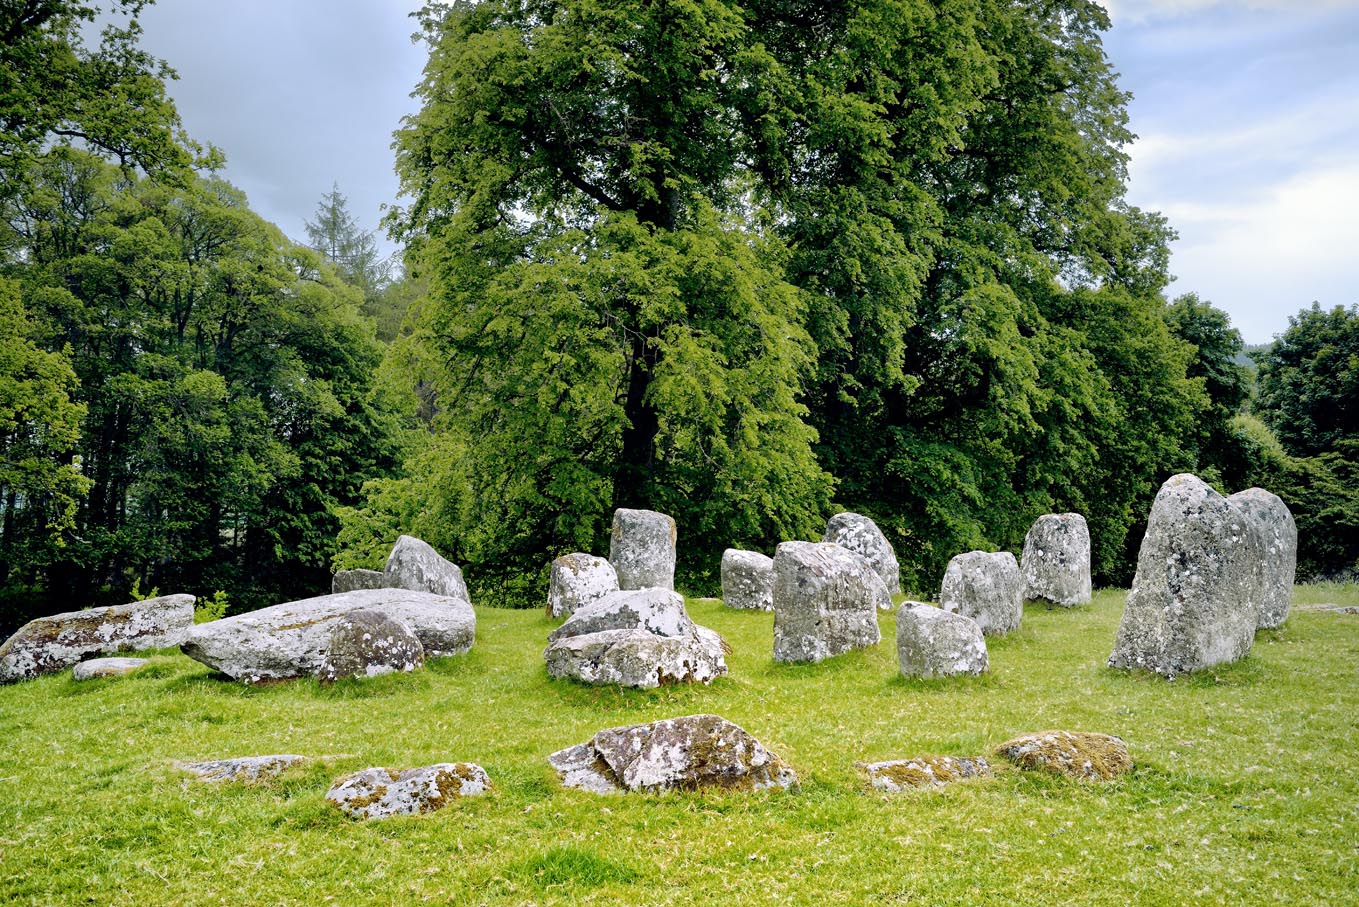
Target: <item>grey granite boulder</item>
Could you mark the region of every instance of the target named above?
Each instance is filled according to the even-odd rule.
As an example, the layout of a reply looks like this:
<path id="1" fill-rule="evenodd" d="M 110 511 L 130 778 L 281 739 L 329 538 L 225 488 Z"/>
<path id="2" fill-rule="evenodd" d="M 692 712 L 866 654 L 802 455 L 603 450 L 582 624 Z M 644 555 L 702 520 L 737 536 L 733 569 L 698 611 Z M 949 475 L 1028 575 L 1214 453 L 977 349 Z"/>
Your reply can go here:
<path id="1" fill-rule="evenodd" d="M 722 600 L 725 605 L 739 609 L 773 610 L 773 559 L 757 552 L 734 549 L 725 549 L 721 562 Z"/>
<path id="2" fill-rule="evenodd" d="M 413 671 L 424 665 L 424 647 L 414 631 L 404 623 L 380 611 L 357 609 L 344 614 L 333 623 L 328 644 L 316 676 L 324 682 L 333 682 L 343 678 L 365 678 L 391 673 Z"/>
<path id="3" fill-rule="evenodd" d="M 1136 572 L 1108 664 L 1116 668 L 1144 668 L 1169 677 L 1241 659 L 1252 647 L 1262 596 L 1262 576 L 1258 566 L 1260 544 L 1255 525 L 1243 510 L 1193 475 L 1182 474 L 1171 477 L 1160 489 L 1153 504 L 1139 554 Z"/>
<path id="4" fill-rule="evenodd" d="M 710 788 L 741 791 L 791 787 L 797 783 L 795 771 L 740 727 L 716 715 L 695 715 L 600 731 L 589 742 L 551 754 L 548 762 L 559 771 L 563 785 L 600 793 L 623 792 L 652 792 L 672 789 L 691 790 Z"/>
<path id="5" fill-rule="evenodd" d="M 685 609 L 682 596 L 670 590 L 654 587 L 645 589 L 610 593 L 576 610 L 564 623 L 549 634 L 549 642 L 605 630 L 641 629 L 659 636 L 684 636 L 692 633 L 695 625 Z"/>
<path id="6" fill-rule="evenodd" d="M 72 676 L 74 680 L 80 681 L 118 677 L 132 673 L 148 663 L 148 659 L 121 657 L 104 657 L 82 662 L 74 666 Z"/>
<path id="7" fill-rule="evenodd" d="M 1257 629 L 1279 627 L 1289 614 L 1296 575 L 1298 533 L 1294 519 L 1287 505 L 1278 496 L 1259 488 L 1251 488 L 1232 495 L 1227 500 L 1238 508 L 1253 527 L 1256 547 L 1255 557 L 1260 595 L 1258 604 Z"/>
<path id="8" fill-rule="evenodd" d="M 611 563 L 606 559 L 585 553 L 572 553 L 557 558 L 553 561 L 550 571 L 547 612 L 550 617 L 557 618 L 569 616 L 581 607 L 619 589 L 618 575 Z"/>
<path id="9" fill-rule="evenodd" d="M 633 590 L 654 587 L 673 589 L 676 558 L 676 545 L 677 535 L 675 521 L 668 515 L 651 511 L 620 508 L 614 512 L 609 559 L 616 571 L 620 590 Z"/>
<path id="10" fill-rule="evenodd" d="M 1036 770 L 1083 780 L 1110 780 L 1132 769 L 1133 764 L 1125 742 L 1117 736 L 1096 733 L 1072 732 L 1058 730 L 1025 735 L 1006 742 L 997 748 L 997 753 L 1023 769 Z"/>
<path id="11" fill-rule="evenodd" d="M 952 557 L 940 589 L 940 608 L 974 619 L 986 635 L 1006 633 L 1019 627 L 1023 617 L 1024 585 L 1017 561 L 1010 552 L 993 553 L 974 551 Z"/>
<path id="12" fill-rule="evenodd" d="M 180 594 L 164 596 L 127 604 L 69 612 L 38 618 L 25 625 L 0 646 L 0 683 L 14 682 L 61 671 L 91 657 L 178 645 L 193 622 L 194 596 Z"/>
<path id="13" fill-rule="evenodd" d="M 892 793 L 921 788 L 940 788 L 949 783 L 972 779 L 994 777 L 988 760 L 980 757 L 947 757 L 931 756 L 902 760 L 893 760 L 866 764 L 862 767 L 870 783 L 874 788 Z"/>
<path id="14" fill-rule="evenodd" d="M 829 521 L 822 542 L 837 544 L 865 558 L 882 580 L 890 595 L 901 594 L 899 565 L 894 549 L 874 521 L 857 513 L 843 512 L 832 517 Z"/>
<path id="15" fill-rule="evenodd" d="M 1026 535 L 1020 563 L 1024 582 L 1024 597 L 1033 600 L 1043 600 L 1055 605 L 1066 607 L 1089 603 L 1092 598 L 1091 557 L 1091 543 L 1086 519 L 1079 513 L 1045 514 L 1034 522 Z"/>
<path id="16" fill-rule="evenodd" d="M 389 555 L 385 565 L 383 587 L 433 593 L 437 595 L 460 599 L 470 603 L 470 597 L 460 567 L 439 555 L 431 546 L 421 540 L 410 536 L 401 535 Z"/>
<path id="17" fill-rule="evenodd" d="M 774 560 L 774 660 L 781 662 L 817 662 L 842 653 L 876 644 L 881 638 L 876 612 L 886 603 L 890 608 L 890 596 L 881 579 L 865 559 L 838 545 L 795 541 L 779 544 Z"/>
<path id="18" fill-rule="evenodd" d="M 644 689 L 683 683 L 707 683 L 727 673 L 722 639 L 711 630 L 697 626 L 693 632 L 678 636 L 660 636 L 643 629 L 606 630 L 564 638 L 552 643 L 544 653 L 549 677 L 567 678 L 595 685 L 615 685 Z"/>
<path id="19" fill-rule="evenodd" d="M 181 647 L 185 654 L 233 678 L 251 683 L 315 675 L 321 670 L 335 625 L 350 612 L 361 609 L 376 611 L 409 627 L 421 643 L 427 658 L 463 654 L 471 648 L 475 634 L 475 613 L 466 600 L 401 589 L 359 590 L 286 603 L 195 626 L 189 630 Z"/>
<path id="20" fill-rule="evenodd" d="M 384 588 L 386 584 L 384 572 L 366 569 L 350 569 L 337 571 L 332 577 L 332 594 L 336 594 L 363 589 L 373 589 Z"/>
<path id="21" fill-rule="evenodd" d="M 384 768 L 369 768 L 337 780 L 326 795 L 326 799 L 355 819 L 377 819 L 401 815 L 415 815 L 438 810 L 461 798 L 483 794 L 490 788 L 490 781 L 484 769 L 474 763 L 443 763 L 399 772 Z"/>
<path id="22" fill-rule="evenodd" d="M 235 782 L 254 783 L 274 778 L 293 766 L 307 760 L 303 756 L 290 754 L 271 755 L 235 758 L 188 763 L 176 763 L 178 768 L 196 775 L 203 781 L 214 782 Z"/>
<path id="23" fill-rule="evenodd" d="M 988 669 L 988 653 L 980 626 L 972 619 L 923 603 L 907 601 L 897 613 L 897 646 L 900 671 L 904 676 L 928 678 L 981 674 Z"/>

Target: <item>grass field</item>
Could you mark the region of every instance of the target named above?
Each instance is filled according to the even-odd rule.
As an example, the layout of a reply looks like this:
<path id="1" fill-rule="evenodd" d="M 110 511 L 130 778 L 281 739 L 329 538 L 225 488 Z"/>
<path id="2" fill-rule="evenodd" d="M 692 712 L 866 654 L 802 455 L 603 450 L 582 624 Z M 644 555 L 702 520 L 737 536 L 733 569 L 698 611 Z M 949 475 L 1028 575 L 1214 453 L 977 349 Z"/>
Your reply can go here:
<path id="1" fill-rule="evenodd" d="M 233 905 L 796 904 L 1044 905 L 1359 904 L 1359 617 L 1315 609 L 1319 603 L 1359 605 L 1359 587 L 1299 586 L 1295 611 L 1282 629 L 1259 633 L 1252 655 L 1236 665 L 1173 681 L 1105 669 L 1125 594 L 1100 591 L 1092 606 L 1064 611 L 1029 605 L 1020 631 L 991 641 L 991 673 L 983 678 L 924 682 L 897 677 L 893 616 L 882 614 L 883 643 L 817 666 L 780 666 L 771 662 L 772 616 L 691 601 L 690 614 L 731 642 L 730 675 L 708 687 L 631 691 L 547 681 L 540 653 L 552 623 L 539 612 L 479 609 L 477 643 L 470 655 L 433 663 L 422 673 L 323 687 L 308 680 L 253 689 L 214 678 L 206 667 L 170 651 L 130 678 L 75 684 L 68 672 L 0 689 L 0 904 Z M 800 772 L 801 789 L 777 794 L 598 796 L 560 789 L 544 757 L 605 727 L 700 712 L 719 713 L 746 728 Z M 1053 728 L 1114 733 L 1126 738 L 1137 768 L 1113 784 L 1083 783 L 1001 769 L 996 779 L 895 796 L 868 789 L 854 762 L 932 754 L 977 755 L 1020 733 Z M 403 768 L 460 759 L 486 767 L 495 790 L 428 816 L 364 823 L 348 820 L 322 799 L 334 777 L 369 766 Z M 188 780 L 171 761 L 296 752 L 316 759 L 266 786 L 210 785 Z"/>

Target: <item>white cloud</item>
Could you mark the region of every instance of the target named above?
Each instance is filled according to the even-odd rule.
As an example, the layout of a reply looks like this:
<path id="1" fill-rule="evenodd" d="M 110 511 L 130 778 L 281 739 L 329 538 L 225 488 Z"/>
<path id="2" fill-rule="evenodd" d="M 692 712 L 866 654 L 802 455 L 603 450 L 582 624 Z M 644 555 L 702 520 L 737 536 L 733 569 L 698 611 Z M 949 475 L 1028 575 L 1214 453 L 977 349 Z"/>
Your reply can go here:
<path id="1" fill-rule="evenodd" d="M 1143 24 L 1148 22 L 1178 19 L 1215 9 L 1225 12 L 1262 11 L 1274 11 L 1315 12 L 1348 9 L 1359 9 L 1359 0 L 1097 0 L 1108 12 L 1115 23 Z"/>

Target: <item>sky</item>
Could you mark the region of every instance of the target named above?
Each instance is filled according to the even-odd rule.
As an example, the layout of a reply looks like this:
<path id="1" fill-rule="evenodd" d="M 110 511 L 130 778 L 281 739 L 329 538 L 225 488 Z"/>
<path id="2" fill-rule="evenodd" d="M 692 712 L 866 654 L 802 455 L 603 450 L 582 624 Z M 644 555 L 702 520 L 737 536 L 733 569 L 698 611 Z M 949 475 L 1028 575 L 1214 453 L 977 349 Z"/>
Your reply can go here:
<path id="1" fill-rule="evenodd" d="M 1138 140 L 1131 148 L 1129 202 L 1165 214 L 1180 236 L 1172 247 L 1170 295 L 1193 292 L 1228 312 L 1248 343 L 1266 343 L 1287 327 L 1287 317 L 1315 300 L 1326 307 L 1359 302 L 1359 0 L 1102 0 L 1114 22 L 1104 45 L 1124 89 L 1134 93 L 1128 112 Z M 219 146 L 229 158 L 224 175 L 247 193 L 254 209 L 299 240 L 323 193 L 337 183 L 362 226 L 377 229 L 384 205 L 398 201 L 390 139 L 402 116 L 416 111 L 410 93 L 420 78 L 425 49 L 411 41 L 417 0 L 162 0 L 142 13 L 143 46 L 168 61 L 181 77 L 169 87 L 191 136 Z"/>

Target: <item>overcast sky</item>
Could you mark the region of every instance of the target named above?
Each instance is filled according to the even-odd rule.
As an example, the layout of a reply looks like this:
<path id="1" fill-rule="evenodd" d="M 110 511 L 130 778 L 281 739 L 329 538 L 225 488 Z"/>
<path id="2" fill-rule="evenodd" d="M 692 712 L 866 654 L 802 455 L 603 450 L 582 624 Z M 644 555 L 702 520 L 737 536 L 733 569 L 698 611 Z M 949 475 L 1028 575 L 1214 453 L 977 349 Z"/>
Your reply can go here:
<path id="1" fill-rule="evenodd" d="M 1115 23 L 1104 42 L 1124 88 L 1135 94 L 1130 110 L 1133 132 L 1130 201 L 1166 214 L 1181 238 L 1173 245 L 1171 294 L 1195 291 L 1228 312 L 1248 342 L 1266 342 L 1287 326 L 1287 316 L 1316 299 L 1324 306 L 1359 303 L 1359 0 L 1104 0 Z M 397 183 L 392 171 L 391 133 L 415 106 L 409 96 L 423 66 L 423 48 L 410 42 L 417 0 L 162 0 L 143 13 L 144 47 L 169 61 L 181 78 L 170 87 L 190 134 L 223 148 L 229 160 L 225 175 L 247 193 L 255 209 L 296 239 L 333 181 L 349 198 L 351 212 L 367 227 L 377 227 L 383 204 L 395 201 Z"/>

